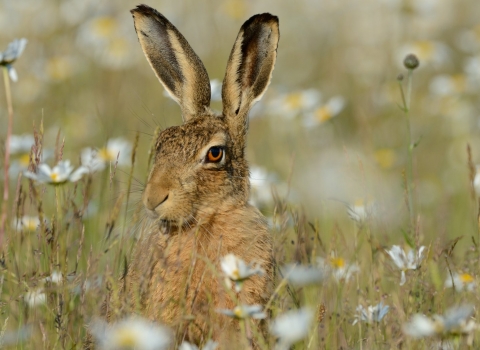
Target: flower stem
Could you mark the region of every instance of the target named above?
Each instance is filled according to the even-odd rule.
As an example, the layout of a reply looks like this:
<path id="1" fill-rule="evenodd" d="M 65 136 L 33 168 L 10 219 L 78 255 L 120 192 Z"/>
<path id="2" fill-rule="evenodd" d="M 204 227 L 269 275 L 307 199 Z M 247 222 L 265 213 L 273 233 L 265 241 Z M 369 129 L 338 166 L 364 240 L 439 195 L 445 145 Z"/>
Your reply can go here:
<path id="1" fill-rule="evenodd" d="M 7 101 L 8 117 L 7 132 L 5 144 L 4 172 L 4 187 L 3 200 L 1 212 L 0 225 L 0 246 L 2 245 L 5 232 L 6 221 L 7 205 L 9 197 L 9 177 L 10 145 L 10 140 L 12 132 L 13 124 L 13 108 L 10 85 L 8 71 L 8 69 L 5 65 L 3 68 L 3 73 L 6 96 Z"/>
<path id="2" fill-rule="evenodd" d="M 62 210 L 63 200 L 62 196 L 61 187 L 59 186 L 55 186 L 55 192 L 57 212 L 58 227 L 61 228 L 63 223 L 62 222 L 63 217 L 62 216 Z"/>
<path id="3" fill-rule="evenodd" d="M 240 320 L 239 320 L 241 331 L 244 337 L 245 342 L 246 340 L 246 345 L 248 345 L 244 348 L 248 349 L 251 349 L 250 343 L 250 339 L 248 335 L 247 330 L 246 319 L 244 318 Z"/>
<path id="4" fill-rule="evenodd" d="M 412 136 L 410 120 L 410 108 L 412 91 L 413 71 L 412 69 L 408 69 L 407 84 L 407 91 L 405 96 L 403 90 L 403 89 L 400 83 L 400 88 L 402 96 L 403 108 L 405 116 L 407 128 L 407 140 L 408 144 L 407 155 L 408 165 L 407 163 L 406 180 L 406 186 L 409 212 L 411 228 L 412 236 L 415 230 L 415 207 L 413 189 L 413 153 L 415 146 L 412 142 Z"/>

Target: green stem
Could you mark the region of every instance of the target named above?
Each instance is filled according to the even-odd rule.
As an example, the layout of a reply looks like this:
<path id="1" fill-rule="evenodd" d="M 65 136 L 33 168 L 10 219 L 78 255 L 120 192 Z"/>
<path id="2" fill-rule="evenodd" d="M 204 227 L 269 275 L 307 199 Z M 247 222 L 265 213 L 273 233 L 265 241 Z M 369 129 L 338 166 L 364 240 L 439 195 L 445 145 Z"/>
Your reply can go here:
<path id="1" fill-rule="evenodd" d="M 412 137 L 410 119 L 410 109 L 412 90 L 413 70 L 409 69 L 407 79 L 407 92 L 405 97 L 402 87 L 400 86 L 401 91 L 402 95 L 402 99 L 404 104 L 403 109 L 405 114 L 407 127 L 407 133 L 408 149 L 407 155 L 408 163 L 406 177 L 407 194 L 408 200 L 409 212 L 411 228 L 412 236 L 415 229 L 415 207 L 413 189 L 413 155 L 414 145 L 412 142 Z"/>
<path id="2" fill-rule="evenodd" d="M 241 330 L 242 334 L 243 335 L 247 345 L 246 349 L 250 349 L 250 343 L 249 338 L 247 332 L 246 322 L 245 318 L 243 318 L 239 320 Z"/>
<path id="3" fill-rule="evenodd" d="M 10 85 L 8 72 L 8 68 L 5 66 L 3 66 L 3 73 L 6 96 L 8 113 L 7 135 L 6 136 L 4 167 L 4 188 L 3 199 L 0 222 L 0 246 L 2 245 L 3 239 L 5 233 L 5 229 L 7 208 L 7 204 L 9 196 L 9 179 L 8 175 L 9 170 L 10 150 L 10 138 L 12 133 L 13 123 L 13 108 Z"/>
<path id="4" fill-rule="evenodd" d="M 55 235 L 55 241 L 54 239 L 53 249 L 55 249 L 55 253 L 56 259 L 54 266 L 51 267 L 51 273 L 57 267 L 61 272 L 60 265 L 60 251 L 61 247 L 59 246 L 60 242 L 58 238 L 61 233 L 63 229 L 63 208 L 64 202 L 62 189 L 62 185 L 56 185 L 55 188 L 55 192 L 57 211 L 57 231 Z"/>
<path id="5" fill-rule="evenodd" d="M 60 186 L 56 185 L 58 186 L 55 186 L 55 191 L 57 215 L 57 223 L 58 221 L 57 227 L 60 228 L 62 224 L 62 196 Z"/>

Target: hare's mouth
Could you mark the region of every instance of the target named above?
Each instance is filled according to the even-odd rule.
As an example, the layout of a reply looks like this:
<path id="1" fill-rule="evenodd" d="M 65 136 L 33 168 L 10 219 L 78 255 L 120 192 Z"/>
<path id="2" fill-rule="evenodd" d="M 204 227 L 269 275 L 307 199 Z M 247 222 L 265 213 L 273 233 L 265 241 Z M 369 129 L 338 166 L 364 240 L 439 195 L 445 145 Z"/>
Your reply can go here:
<path id="1" fill-rule="evenodd" d="M 195 227 L 195 221 L 193 217 L 190 219 L 178 220 L 174 220 L 160 219 L 157 221 L 160 232 L 164 234 L 170 235 L 188 231 Z"/>
<path id="2" fill-rule="evenodd" d="M 173 233 L 171 232 L 175 232 L 177 231 L 176 226 L 174 223 L 168 220 L 158 220 L 158 225 L 160 232 L 161 232 L 166 235 L 169 235 Z"/>

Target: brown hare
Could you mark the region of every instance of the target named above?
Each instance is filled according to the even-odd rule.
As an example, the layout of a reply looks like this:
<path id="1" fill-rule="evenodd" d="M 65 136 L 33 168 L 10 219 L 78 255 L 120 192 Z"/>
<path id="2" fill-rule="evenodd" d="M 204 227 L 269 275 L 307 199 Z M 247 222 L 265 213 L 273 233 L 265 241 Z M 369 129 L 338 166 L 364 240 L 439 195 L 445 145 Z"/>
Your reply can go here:
<path id="1" fill-rule="evenodd" d="M 181 108 L 183 125 L 166 128 L 158 136 L 154 161 L 142 198 L 148 218 L 136 245 L 126 278 L 131 303 L 148 318 L 175 327 L 178 338 L 201 344 L 211 337 L 220 343 L 222 348 L 235 348 L 233 339 L 239 332 L 239 322 L 219 313 L 217 309 L 231 309 L 239 303 L 264 305 L 271 295 L 272 273 L 272 242 L 265 219 L 257 209 L 249 204 L 249 168 L 244 157 L 248 123 L 248 113 L 254 103 L 260 99 L 269 85 L 276 58 L 279 35 L 278 18 L 268 13 L 256 15 L 247 20 L 241 28 L 229 57 L 222 89 L 223 111 L 221 115 L 214 114 L 209 106 L 211 94 L 209 77 L 204 66 L 181 33 L 161 14 L 151 7 L 140 5 L 131 11 L 139 41 L 147 59 L 161 83 Z M 266 272 L 246 281 L 240 293 L 228 289 L 220 272 L 220 259 L 230 253 L 234 254 L 248 263 L 257 264 Z M 259 331 L 251 328 L 252 335 Z"/>

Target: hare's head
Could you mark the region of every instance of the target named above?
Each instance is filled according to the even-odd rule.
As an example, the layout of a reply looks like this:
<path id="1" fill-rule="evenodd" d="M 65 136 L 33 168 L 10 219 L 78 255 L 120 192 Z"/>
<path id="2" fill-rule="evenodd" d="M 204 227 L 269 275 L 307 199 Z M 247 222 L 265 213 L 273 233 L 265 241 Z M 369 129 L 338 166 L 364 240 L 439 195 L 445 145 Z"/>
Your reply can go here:
<path id="1" fill-rule="evenodd" d="M 278 18 L 267 13 L 253 16 L 242 25 L 230 55 L 222 88 L 223 111 L 221 115 L 215 115 L 210 109 L 210 82 L 205 67 L 180 32 L 160 13 L 144 4 L 132 10 L 135 27 L 143 52 L 160 81 L 171 96 L 181 107 L 184 124 L 165 129 L 158 136 L 154 161 L 143 196 L 143 202 L 150 215 L 175 226 L 207 220 L 215 213 L 225 212 L 247 204 L 249 193 L 249 172 L 244 153 L 248 123 L 248 113 L 254 103 L 260 99 L 269 84 L 274 66 L 279 35 Z"/>

